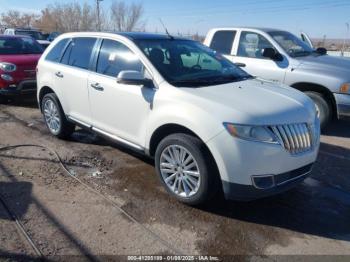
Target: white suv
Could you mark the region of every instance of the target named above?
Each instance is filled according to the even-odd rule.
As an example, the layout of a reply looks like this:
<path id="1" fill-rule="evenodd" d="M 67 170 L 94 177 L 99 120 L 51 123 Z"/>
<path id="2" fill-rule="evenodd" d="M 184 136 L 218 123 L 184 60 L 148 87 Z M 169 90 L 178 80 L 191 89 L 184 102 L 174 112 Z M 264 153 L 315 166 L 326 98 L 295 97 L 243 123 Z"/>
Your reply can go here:
<path id="1" fill-rule="evenodd" d="M 303 180 L 310 172 L 317 156 L 319 145 L 319 123 L 314 104 L 306 95 L 294 89 L 254 78 L 214 51 L 197 42 L 165 35 L 138 33 L 72 33 L 59 36 L 45 52 L 38 64 L 38 101 L 48 128 L 53 135 L 62 138 L 69 136 L 75 129 L 76 124 L 155 158 L 155 167 L 162 183 L 168 192 L 184 203 L 191 204 L 202 203 L 221 191 L 229 199 L 250 200 L 285 191 Z"/>

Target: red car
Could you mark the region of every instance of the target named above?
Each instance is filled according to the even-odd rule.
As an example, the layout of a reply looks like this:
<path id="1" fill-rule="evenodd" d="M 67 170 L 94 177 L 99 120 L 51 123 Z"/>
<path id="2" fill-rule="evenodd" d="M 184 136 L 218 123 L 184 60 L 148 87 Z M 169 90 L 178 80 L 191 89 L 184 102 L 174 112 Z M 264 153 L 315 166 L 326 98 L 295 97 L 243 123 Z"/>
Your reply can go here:
<path id="1" fill-rule="evenodd" d="M 32 38 L 27 36 L 16 36 L 0 35 L 0 101 L 5 99 L 5 97 L 31 93 L 36 93 L 36 67 L 43 50 L 42 46 Z"/>

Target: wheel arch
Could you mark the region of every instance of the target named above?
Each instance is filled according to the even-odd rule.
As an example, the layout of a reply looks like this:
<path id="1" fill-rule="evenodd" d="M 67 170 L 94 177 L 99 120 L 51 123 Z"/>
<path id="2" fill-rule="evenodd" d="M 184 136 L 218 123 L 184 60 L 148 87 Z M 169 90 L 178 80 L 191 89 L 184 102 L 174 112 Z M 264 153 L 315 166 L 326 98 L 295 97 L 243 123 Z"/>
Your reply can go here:
<path id="1" fill-rule="evenodd" d="M 222 195 L 223 186 L 219 169 L 215 158 L 213 154 L 208 146 L 199 135 L 194 132 L 190 129 L 182 125 L 178 124 L 171 123 L 169 124 L 165 124 L 157 128 L 153 133 L 150 140 L 148 154 L 154 158 L 157 147 L 162 140 L 166 137 L 172 134 L 181 133 L 191 135 L 199 139 L 203 144 L 206 157 L 208 157 L 209 165 L 211 169 L 214 173 L 213 182 L 217 184 L 219 190 L 218 193 Z"/>
<path id="2" fill-rule="evenodd" d="M 167 136 L 177 133 L 182 133 L 191 135 L 199 139 L 204 143 L 204 142 L 200 137 L 199 135 L 198 135 L 190 129 L 182 125 L 173 123 L 168 123 L 170 124 L 165 124 L 159 127 L 152 133 L 149 144 L 149 155 L 153 157 L 155 154 L 156 149 L 159 143 Z"/>
<path id="3" fill-rule="evenodd" d="M 309 82 L 299 82 L 291 85 L 291 87 L 292 87 L 302 92 L 311 91 L 319 93 L 323 95 L 325 95 L 324 96 L 331 107 L 333 117 L 336 117 L 337 115 L 337 107 L 335 98 L 332 92 L 326 87 L 319 84 L 317 84 Z"/>
<path id="4" fill-rule="evenodd" d="M 41 88 L 39 93 L 38 100 L 39 105 L 39 109 L 42 111 L 41 105 L 43 97 L 47 94 L 51 93 L 55 93 L 49 86 L 45 86 Z"/>

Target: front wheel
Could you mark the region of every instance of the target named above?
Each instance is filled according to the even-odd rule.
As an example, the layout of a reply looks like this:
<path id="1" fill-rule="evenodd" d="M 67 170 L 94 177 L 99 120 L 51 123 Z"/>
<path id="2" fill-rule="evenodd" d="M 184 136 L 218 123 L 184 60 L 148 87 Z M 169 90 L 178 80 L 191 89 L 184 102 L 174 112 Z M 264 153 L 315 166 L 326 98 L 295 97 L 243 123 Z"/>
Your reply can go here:
<path id="1" fill-rule="evenodd" d="M 49 93 L 44 96 L 41 103 L 41 107 L 43 112 L 45 123 L 51 134 L 60 138 L 67 138 L 73 133 L 75 129 L 75 125 L 67 121 L 66 117 L 61 106 L 57 97 L 54 93 Z"/>
<path id="2" fill-rule="evenodd" d="M 158 146 L 156 151 L 155 158 L 156 170 L 163 185 L 170 194 L 182 202 L 191 205 L 197 205 L 207 201 L 217 192 L 218 186 L 218 181 L 219 177 L 214 164 L 213 160 L 203 142 L 197 138 L 193 136 L 185 134 L 173 134 L 163 139 Z"/>
<path id="3" fill-rule="evenodd" d="M 322 129 L 326 127 L 329 122 L 331 121 L 332 115 L 332 110 L 330 105 L 324 96 L 324 95 L 321 94 L 316 92 L 308 91 L 304 93 L 309 96 L 313 101 L 315 104 L 318 116 L 319 116 L 320 120 L 321 127 Z"/>

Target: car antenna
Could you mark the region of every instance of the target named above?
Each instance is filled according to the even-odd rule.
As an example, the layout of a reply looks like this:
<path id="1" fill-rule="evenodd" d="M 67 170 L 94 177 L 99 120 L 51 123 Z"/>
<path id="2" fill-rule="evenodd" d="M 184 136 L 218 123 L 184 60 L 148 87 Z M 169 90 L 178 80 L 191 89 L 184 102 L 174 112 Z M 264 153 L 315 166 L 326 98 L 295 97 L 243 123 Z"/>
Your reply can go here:
<path id="1" fill-rule="evenodd" d="M 168 31 L 161 18 L 159 18 L 159 20 L 165 31 L 168 36 L 171 40 L 174 40 L 174 38 Z"/>

